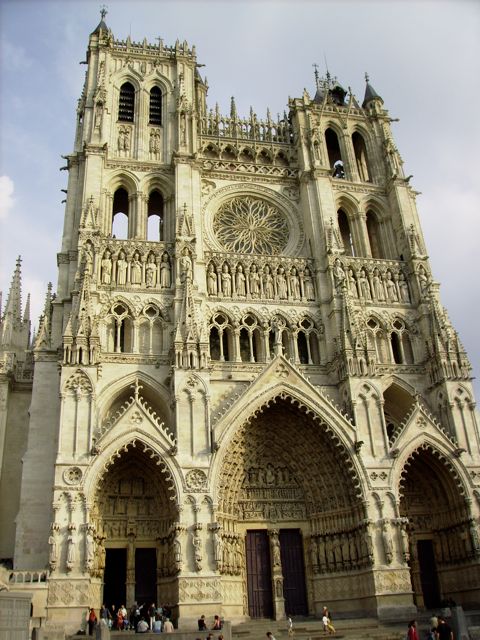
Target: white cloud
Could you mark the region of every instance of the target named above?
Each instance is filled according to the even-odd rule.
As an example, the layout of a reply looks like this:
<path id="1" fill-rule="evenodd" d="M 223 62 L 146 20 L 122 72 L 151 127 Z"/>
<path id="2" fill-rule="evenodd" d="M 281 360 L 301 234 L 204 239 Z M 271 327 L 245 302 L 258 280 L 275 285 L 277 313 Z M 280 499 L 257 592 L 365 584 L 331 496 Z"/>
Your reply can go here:
<path id="1" fill-rule="evenodd" d="M 0 177 L 0 219 L 8 216 L 9 211 L 12 207 L 14 203 L 13 192 L 14 194 L 14 184 L 10 177 L 5 175 Z"/>

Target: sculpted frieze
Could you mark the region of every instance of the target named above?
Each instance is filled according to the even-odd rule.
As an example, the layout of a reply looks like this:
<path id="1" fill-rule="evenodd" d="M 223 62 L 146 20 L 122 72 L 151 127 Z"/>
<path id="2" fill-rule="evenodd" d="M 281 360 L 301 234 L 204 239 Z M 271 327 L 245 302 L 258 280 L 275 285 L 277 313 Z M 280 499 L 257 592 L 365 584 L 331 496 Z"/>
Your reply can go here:
<path id="1" fill-rule="evenodd" d="M 180 602 L 199 602 L 211 601 L 216 602 L 221 600 L 221 580 L 217 578 L 212 580 L 199 578 L 193 579 L 183 578 L 179 580 L 179 598 Z"/>

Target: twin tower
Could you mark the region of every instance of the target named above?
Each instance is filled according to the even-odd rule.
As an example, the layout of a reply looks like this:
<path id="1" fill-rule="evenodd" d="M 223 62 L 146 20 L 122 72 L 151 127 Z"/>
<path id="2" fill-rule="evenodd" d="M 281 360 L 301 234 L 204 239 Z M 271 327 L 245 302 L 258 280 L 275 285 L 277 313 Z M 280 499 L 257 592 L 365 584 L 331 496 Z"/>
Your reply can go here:
<path id="1" fill-rule="evenodd" d="M 316 79 L 315 91 L 290 100 L 282 117 L 239 116 L 233 98 L 228 116 L 207 107 L 207 83 L 199 73 L 195 49 L 179 41 L 173 46 L 116 40 L 103 18 L 89 38 L 85 84 L 78 104 L 74 148 L 66 158 L 69 179 L 56 294 L 49 291 L 37 335 L 30 345 L 28 311 L 20 309 L 20 263 L 16 270 L 1 325 L 0 512 L 0 556 L 11 565 L 11 587 L 33 591 L 33 620 L 78 630 L 86 607 L 139 602 L 168 603 L 180 628 L 190 628 L 201 614 L 220 614 L 231 621 L 287 615 L 320 615 L 325 602 L 338 614 L 400 617 L 450 598 L 465 606 L 480 606 L 480 441 L 468 359 L 439 300 L 439 287 L 432 276 L 411 187 L 391 133 L 389 114 L 368 80 L 362 103 L 330 76 Z"/>

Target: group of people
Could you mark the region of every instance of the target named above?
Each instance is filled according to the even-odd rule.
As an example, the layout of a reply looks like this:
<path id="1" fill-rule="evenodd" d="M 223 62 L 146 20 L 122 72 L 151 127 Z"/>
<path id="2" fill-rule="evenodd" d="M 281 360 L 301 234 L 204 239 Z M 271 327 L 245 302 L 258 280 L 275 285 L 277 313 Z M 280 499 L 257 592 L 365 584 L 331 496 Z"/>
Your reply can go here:
<path id="1" fill-rule="evenodd" d="M 213 630 L 221 630 L 223 626 L 223 623 L 219 615 L 214 615 L 213 626 L 210 628 Z M 207 621 L 206 623 L 205 615 L 201 615 L 201 616 L 198 620 L 198 631 L 208 631 Z M 218 637 L 223 639 L 223 635 Z M 213 636 L 213 634 L 209 634 L 209 636 Z"/>
<path id="2" fill-rule="evenodd" d="M 428 636 L 429 640 L 454 640 L 454 635 L 452 629 L 443 616 L 434 616 L 430 619 L 430 630 Z M 417 628 L 417 624 L 415 620 L 411 620 L 408 624 L 407 640 L 420 640 Z"/>
<path id="3" fill-rule="evenodd" d="M 89 635 L 93 635 L 94 629 L 98 623 L 103 624 L 111 629 L 121 631 L 130 629 L 140 633 L 152 632 L 159 633 L 171 633 L 175 629 L 170 619 L 171 611 L 169 605 L 156 606 L 155 603 L 139 605 L 136 601 L 128 611 L 123 603 L 117 610 L 114 604 L 109 609 L 104 603 L 101 607 L 98 620 L 94 609 L 90 608 L 87 615 L 88 631 Z"/>

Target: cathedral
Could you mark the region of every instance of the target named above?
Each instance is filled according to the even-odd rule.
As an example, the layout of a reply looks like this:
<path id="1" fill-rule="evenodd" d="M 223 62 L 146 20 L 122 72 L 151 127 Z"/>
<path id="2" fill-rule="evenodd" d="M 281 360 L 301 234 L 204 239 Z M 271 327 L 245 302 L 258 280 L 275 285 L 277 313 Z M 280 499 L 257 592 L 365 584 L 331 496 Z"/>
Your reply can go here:
<path id="1" fill-rule="evenodd" d="M 233 98 L 228 115 L 207 106 L 207 81 L 200 75 L 195 46 L 116 39 L 103 18 L 89 37 L 85 83 L 77 106 L 74 148 L 65 158 L 69 179 L 55 293 L 50 286 L 36 336 L 30 337 L 29 304 L 21 305 L 21 262 L 17 263 L 0 324 L 0 559 L 9 569 L 9 588 L 33 592 L 33 619 L 74 632 L 85 618 L 85 608 L 147 602 L 168 603 L 179 629 L 193 628 L 201 614 L 238 622 L 253 618 L 320 617 L 325 603 L 339 616 L 375 616 L 382 620 L 401 619 L 450 600 L 469 608 L 480 606 L 480 438 L 468 358 L 441 302 L 419 223 L 416 198 L 391 132 L 389 113 L 367 77 L 363 101 L 328 74 L 288 103 L 284 116 L 239 115 Z"/>

